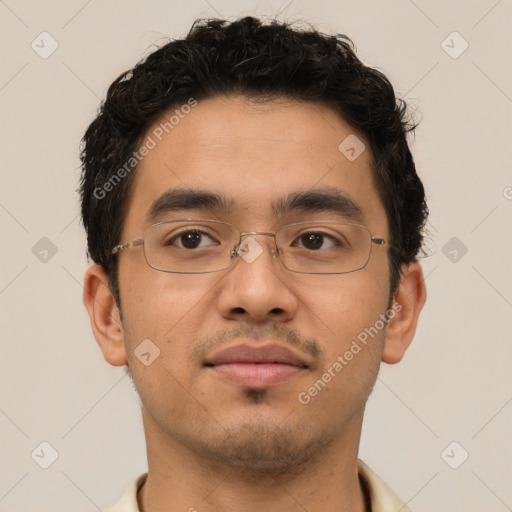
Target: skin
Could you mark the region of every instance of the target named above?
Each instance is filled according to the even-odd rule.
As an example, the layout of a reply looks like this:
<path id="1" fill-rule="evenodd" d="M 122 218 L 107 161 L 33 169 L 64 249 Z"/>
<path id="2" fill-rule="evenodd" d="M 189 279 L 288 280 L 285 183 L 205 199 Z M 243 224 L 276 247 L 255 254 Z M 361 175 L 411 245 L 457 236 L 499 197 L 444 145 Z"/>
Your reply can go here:
<path id="1" fill-rule="evenodd" d="M 256 237 L 265 250 L 252 264 L 239 258 L 230 269 L 210 274 L 184 275 L 156 271 L 146 264 L 141 246 L 119 253 L 119 278 L 123 323 L 101 266 L 93 265 L 86 271 L 84 303 L 90 315 L 92 330 L 107 362 L 116 366 L 128 364 L 141 399 L 149 468 L 148 480 L 139 494 L 140 510 L 155 512 L 196 509 L 201 512 L 220 511 L 367 511 L 367 505 L 356 467 L 364 408 L 382 362 L 398 363 L 412 340 L 426 295 L 421 267 L 416 261 L 406 268 L 394 298 L 402 307 L 392 320 L 305 406 L 296 397 L 319 379 L 365 328 L 373 326 L 390 302 L 387 246 L 373 246 L 368 267 L 355 273 L 321 276 L 287 272 L 270 250 L 270 237 Z M 295 213 L 276 219 L 269 203 L 288 194 L 324 186 L 335 187 L 358 203 L 364 213 L 364 223 L 376 237 L 389 238 L 388 220 L 372 178 L 370 148 L 351 162 L 338 151 L 338 144 L 355 131 L 335 112 L 324 105 L 291 101 L 255 104 L 241 97 L 215 97 L 200 102 L 138 165 L 120 242 L 140 238 L 146 226 L 145 215 L 152 202 L 170 188 L 177 186 L 222 192 L 238 202 L 231 211 L 188 211 L 183 215 L 222 220 L 235 225 L 243 231 L 274 231 L 277 227 L 294 222 L 332 218 L 326 213 Z M 244 336 L 282 345 L 307 360 L 309 368 L 286 381 L 261 392 L 252 392 L 208 372 L 203 365 L 205 355 L 238 343 Z M 159 348 L 160 356 L 147 367 L 134 356 L 135 348 L 147 337 Z M 293 345 L 290 332 L 299 336 Z"/>

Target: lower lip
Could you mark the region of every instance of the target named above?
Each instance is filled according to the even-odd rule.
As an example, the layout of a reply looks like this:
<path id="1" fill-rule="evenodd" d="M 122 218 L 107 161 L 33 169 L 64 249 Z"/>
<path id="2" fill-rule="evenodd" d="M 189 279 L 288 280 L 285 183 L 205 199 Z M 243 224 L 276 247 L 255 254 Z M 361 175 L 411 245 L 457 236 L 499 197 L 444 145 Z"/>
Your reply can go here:
<path id="1" fill-rule="evenodd" d="M 304 368 L 288 364 L 274 363 L 233 363 L 229 364 L 222 364 L 211 367 L 211 370 L 223 377 L 243 387 L 254 389 L 262 389 L 282 383 L 301 372 L 304 371 Z"/>

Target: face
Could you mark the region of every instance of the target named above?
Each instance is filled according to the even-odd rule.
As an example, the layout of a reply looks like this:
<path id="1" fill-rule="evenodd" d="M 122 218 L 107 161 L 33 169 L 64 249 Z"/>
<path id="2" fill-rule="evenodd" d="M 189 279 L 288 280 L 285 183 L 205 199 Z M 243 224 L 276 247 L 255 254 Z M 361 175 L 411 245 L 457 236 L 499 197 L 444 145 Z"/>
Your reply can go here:
<path id="1" fill-rule="evenodd" d="M 201 457 L 268 471 L 303 462 L 350 435 L 355 445 L 365 403 L 376 378 L 382 354 L 385 327 L 361 344 L 361 333 L 375 325 L 388 308 L 389 296 L 388 256 L 386 246 L 373 245 L 369 264 L 359 272 L 325 275 L 293 273 L 283 267 L 274 251 L 272 237 L 257 234 L 254 238 L 264 250 L 252 261 L 238 257 L 229 269 L 205 274 L 180 274 L 157 271 L 147 266 L 142 246 L 118 253 L 119 281 L 123 318 L 123 335 L 126 357 L 141 399 L 146 432 Z M 385 211 L 372 179 L 369 146 L 357 159 L 349 159 L 337 148 L 354 130 L 335 112 L 320 104 L 286 101 L 256 104 L 239 97 L 218 97 L 201 101 L 168 132 L 164 133 L 137 168 L 121 240 L 126 242 L 140 237 L 149 225 L 166 220 L 185 218 L 218 220 L 235 225 L 242 231 L 274 232 L 287 224 L 310 221 L 338 220 L 363 224 L 377 237 L 387 239 L 389 231 Z M 353 213 L 294 208 L 276 211 L 275 205 L 297 193 L 328 190 L 350 200 L 360 210 L 356 221 Z M 230 204 L 159 212 L 155 218 L 147 217 L 153 203 L 172 189 L 195 190 L 224 195 Z M 145 339 L 161 352 L 147 367 L 133 353 Z M 159 123 L 147 130 L 150 136 Z"/>

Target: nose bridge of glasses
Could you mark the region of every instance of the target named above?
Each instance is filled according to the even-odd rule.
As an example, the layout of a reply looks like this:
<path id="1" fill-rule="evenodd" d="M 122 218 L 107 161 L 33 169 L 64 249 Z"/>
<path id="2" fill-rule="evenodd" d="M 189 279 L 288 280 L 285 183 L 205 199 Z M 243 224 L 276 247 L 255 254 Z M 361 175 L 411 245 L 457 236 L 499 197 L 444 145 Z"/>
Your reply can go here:
<path id="1" fill-rule="evenodd" d="M 262 244 L 255 238 L 261 236 L 272 237 L 274 241 L 273 245 L 268 246 L 269 240 L 266 244 L 272 254 L 277 253 L 276 237 L 275 233 L 269 232 L 264 232 L 250 231 L 248 232 L 241 232 L 238 245 L 235 252 L 242 256 L 247 261 L 260 254 L 263 250 Z"/>
<path id="2" fill-rule="evenodd" d="M 257 235 L 266 236 L 270 236 L 274 238 L 275 240 L 275 233 L 269 232 L 263 232 L 251 231 L 249 232 L 241 232 L 240 235 L 241 240 L 244 236 L 252 236 Z"/>
<path id="3" fill-rule="evenodd" d="M 246 237 L 263 237 L 263 240 L 268 240 L 268 244 L 273 242 L 273 247 L 271 248 L 275 248 L 276 242 L 276 234 L 272 232 L 266 232 L 251 231 L 247 232 L 241 232 L 240 237 L 241 242 Z"/>

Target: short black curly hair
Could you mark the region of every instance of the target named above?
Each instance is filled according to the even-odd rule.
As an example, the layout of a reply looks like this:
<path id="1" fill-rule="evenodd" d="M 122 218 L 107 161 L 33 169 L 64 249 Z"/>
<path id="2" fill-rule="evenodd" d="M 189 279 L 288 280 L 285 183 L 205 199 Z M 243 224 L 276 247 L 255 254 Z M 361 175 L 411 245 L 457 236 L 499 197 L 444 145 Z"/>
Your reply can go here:
<path id="1" fill-rule="evenodd" d="M 100 106 L 98 115 L 88 128 L 83 138 L 81 155 L 82 169 L 80 188 L 82 222 L 87 233 L 88 255 L 105 269 L 113 295 L 119 308 L 120 304 L 116 256 L 111 254 L 112 247 L 118 245 L 135 170 L 130 172 L 106 194 L 97 193 L 133 155 L 151 124 L 167 110 L 185 103 L 192 97 L 197 101 L 218 95 L 240 94 L 248 98 L 270 100 L 279 98 L 322 103 L 335 110 L 366 139 L 371 149 L 374 180 L 388 217 L 391 245 L 389 255 L 391 295 L 396 290 L 403 266 L 415 260 L 421 248 L 424 228 L 428 214 L 423 185 L 417 174 L 406 137 L 416 126 L 408 116 L 405 101 L 396 98 L 392 85 L 382 73 L 363 64 L 356 56 L 353 43 L 346 35 L 324 35 L 311 28 L 298 29 L 287 23 L 274 20 L 265 23 L 255 17 L 244 17 L 233 22 L 217 19 L 197 20 L 184 39 L 172 40 L 141 61 L 132 69 L 121 74 L 109 87 L 106 99 Z"/>

